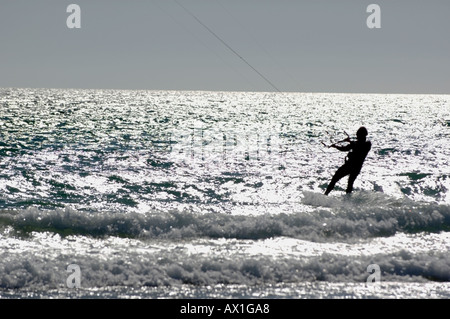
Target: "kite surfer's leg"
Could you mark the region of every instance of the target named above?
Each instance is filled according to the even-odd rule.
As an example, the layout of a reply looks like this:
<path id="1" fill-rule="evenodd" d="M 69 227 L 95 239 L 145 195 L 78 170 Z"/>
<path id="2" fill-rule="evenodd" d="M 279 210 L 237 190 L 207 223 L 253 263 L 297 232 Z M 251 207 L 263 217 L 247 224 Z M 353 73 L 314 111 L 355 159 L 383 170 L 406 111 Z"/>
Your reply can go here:
<path id="1" fill-rule="evenodd" d="M 359 174 L 359 172 L 351 172 L 348 180 L 348 184 L 346 192 L 348 194 L 352 192 L 353 188 L 353 186 L 354 182 Z"/>
<path id="2" fill-rule="evenodd" d="M 329 184 L 325 193 L 325 195 L 328 195 L 333 189 L 336 183 L 341 179 L 350 173 L 345 165 L 343 165 L 338 169 Z"/>

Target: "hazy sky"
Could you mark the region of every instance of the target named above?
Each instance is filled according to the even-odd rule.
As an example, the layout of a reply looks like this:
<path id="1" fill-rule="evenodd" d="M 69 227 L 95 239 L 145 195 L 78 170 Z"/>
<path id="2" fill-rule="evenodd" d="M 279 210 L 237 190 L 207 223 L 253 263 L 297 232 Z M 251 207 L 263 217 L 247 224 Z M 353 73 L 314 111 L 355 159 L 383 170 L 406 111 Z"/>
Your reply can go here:
<path id="1" fill-rule="evenodd" d="M 316 92 L 415 93 L 450 93 L 450 0 L 373 0 L 369 1 L 359 0 L 176 0 L 181 3 L 237 53 L 281 91 Z M 271 91 L 275 89 L 173 0 L 27 0 L 0 0 L 0 87 L 94 88 L 137 89 Z M 379 4 L 381 11 L 381 29 L 369 29 L 365 21 L 369 15 L 366 10 L 370 3 Z M 65 11 L 72 2 L 81 7 L 81 29 L 68 29 L 66 22 L 70 14 Z"/>

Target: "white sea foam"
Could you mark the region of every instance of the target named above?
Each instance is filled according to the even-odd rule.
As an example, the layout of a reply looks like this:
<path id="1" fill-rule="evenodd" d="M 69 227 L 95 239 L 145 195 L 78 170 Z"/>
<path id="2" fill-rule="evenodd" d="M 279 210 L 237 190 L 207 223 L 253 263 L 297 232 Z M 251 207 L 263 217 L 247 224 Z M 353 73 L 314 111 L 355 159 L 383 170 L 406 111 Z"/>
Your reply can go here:
<path id="1" fill-rule="evenodd" d="M 415 202 L 408 200 L 391 199 L 378 195 L 363 195 L 352 197 L 334 198 L 307 193 L 304 200 L 311 205 L 317 207 L 307 212 L 293 212 L 289 214 L 264 214 L 257 217 L 250 215 L 233 215 L 208 213 L 202 214 L 175 210 L 163 212 L 152 211 L 141 213 L 99 212 L 90 212 L 78 211 L 70 208 L 46 210 L 31 208 L 14 212 L 8 211 L 0 211 L 0 222 L 4 227 L 11 226 L 17 233 L 28 233 L 34 231 L 49 231 L 64 235 L 82 235 L 95 237 L 112 236 L 135 238 L 218 238 L 259 239 L 283 236 L 305 239 L 313 241 L 346 240 L 371 237 L 390 236 L 398 232 L 413 233 L 424 231 L 429 232 L 447 231 L 450 226 L 450 206 Z"/>
<path id="2" fill-rule="evenodd" d="M 82 287 L 89 289 L 123 286 L 138 288 L 148 286 L 160 287 L 187 284 L 206 286 L 222 284 L 251 285 L 310 282 L 335 282 L 364 283 L 368 277 L 367 266 L 375 263 L 381 267 L 381 281 L 386 282 L 407 282 L 424 283 L 430 280 L 441 282 L 449 281 L 450 262 L 448 253 L 438 252 L 430 254 L 431 249 L 448 248 L 448 235 L 402 235 L 376 241 L 361 241 L 357 244 L 330 243 L 322 244 L 284 238 L 259 241 L 221 239 L 143 242 L 135 239 L 111 238 L 102 240 L 76 236 L 71 236 L 64 239 L 48 233 L 33 233 L 26 244 L 21 240 L 2 236 L 2 251 L 0 263 L 0 286 L 4 289 L 31 289 L 44 290 L 64 288 L 67 276 L 67 266 L 74 263 L 80 266 L 82 278 Z M 406 250 L 408 242 L 419 247 Z M 277 247 L 283 247 L 280 251 Z"/>

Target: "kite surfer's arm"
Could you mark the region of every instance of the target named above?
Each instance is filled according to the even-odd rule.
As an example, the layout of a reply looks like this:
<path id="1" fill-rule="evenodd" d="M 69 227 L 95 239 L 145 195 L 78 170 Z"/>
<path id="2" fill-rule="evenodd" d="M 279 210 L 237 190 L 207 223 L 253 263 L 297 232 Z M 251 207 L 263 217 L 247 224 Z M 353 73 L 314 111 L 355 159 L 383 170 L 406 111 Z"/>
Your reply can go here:
<path id="1" fill-rule="evenodd" d="M 333 147 L 339 150 L 340 151 L 349 151 L 353 148 L 353 144 L 350 139 L 350 137 L 348 137 L 344 140 L 340 141 L 340 142 L 332 144 L 330 147 Z M 341 142 L 348 142 L 349 144 L 342 146 L 337 143 L 340 143 Z"/>
<path id="2" fill-rule="evenodd" d="M 333 147 L 339 150 L 340 151 L 350 151 L 352 148 L 351 144 L 348 144 L 344 146 L 335 145 L 331 145 L 331 147 Z"/>

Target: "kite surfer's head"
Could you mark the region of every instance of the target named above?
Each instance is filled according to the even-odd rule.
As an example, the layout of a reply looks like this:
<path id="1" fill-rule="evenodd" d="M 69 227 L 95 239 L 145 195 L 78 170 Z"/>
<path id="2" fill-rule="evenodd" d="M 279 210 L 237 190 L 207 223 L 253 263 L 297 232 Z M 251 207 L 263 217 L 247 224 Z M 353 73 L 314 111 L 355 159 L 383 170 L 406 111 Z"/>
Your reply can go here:
<path id="1" fill-rule="evenodd" d="M 363 141 L 365 140 L 367 135 L 368 135 L 368 132 L 366 128 L 364 127 L 360 127 L 357 132 L 356 135 L 357 135 L 357 139 Z"/>

